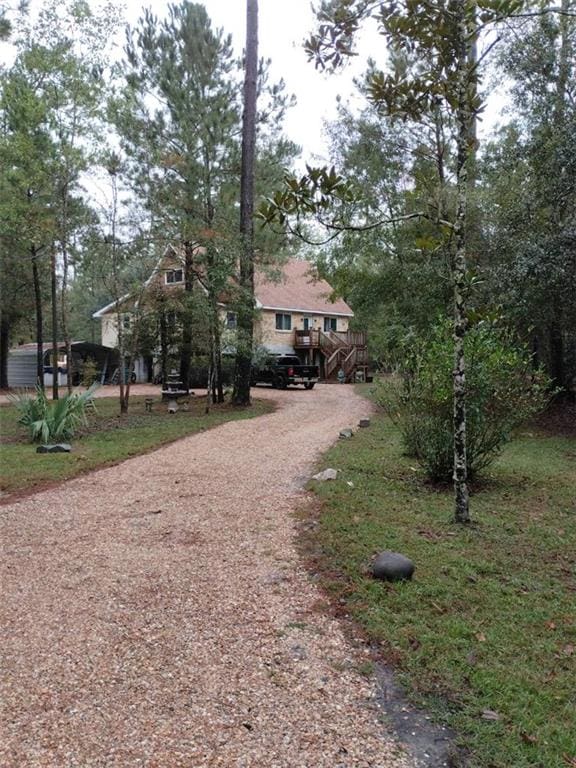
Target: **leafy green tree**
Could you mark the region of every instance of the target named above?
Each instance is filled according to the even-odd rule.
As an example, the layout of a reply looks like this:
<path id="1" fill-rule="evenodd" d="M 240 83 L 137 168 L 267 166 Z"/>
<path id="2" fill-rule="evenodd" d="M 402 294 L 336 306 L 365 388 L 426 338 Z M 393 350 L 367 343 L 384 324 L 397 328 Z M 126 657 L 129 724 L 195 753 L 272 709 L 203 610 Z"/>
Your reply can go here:
<path id="1" fill-rule="evenodd" d="M 87 208 L 82 200 L 81 175 L 94 158 L 93 147 L 101 115 L 106 47 L 116 22 L 110 6 L 105 7 L 99 16 L 93 15 L 87 3 L 77 0 L 69 0 L 65 3 L 49 0 L 42 7 L 34 21 L 20 24 L 14 38 L 17 53 L 15 61 L 9 72 L 5 72 L 2 105 L 5 118 L 4 147 L 6 154 L 5 194 L 7 220 L 14 244 L 28 242 L 28 256 L 31 263 L 37 315 L 38 377 L 42 382 L 44 286 L 41 279 L 44 263 L 50 255 L 53 345 L 56 346 L 57 326 L 61 326 L 66 344 L 68 360 L 71 360 L 68 327 L 67 288 L 73 235 L 86 222 Z M 57 321 L 56 302 L 58 294 L 61 300 L 60 317 Z M 60 291 L 57 284 L 58 274 L 61 278 Z M 70 375 L 67 383 L 71 390 L 72 383 Z M 56 382 L 53 394 L 57 396 Z"/>
<path id="2" fill-rule="evenodd" d="M 422 3 L 417 6 L 410 0 L 394 3 L 359 0 L 325 0 L 318 8 L 319 28 L 305 46 L 318 67 L 334 69 L 354 53 L 354 37 L 365 19 L 375 20 L 388 45 L 389 55 L 388 68 L 382 71 L 373 63 L 365 86 L 368 97 L 381 113 L 398 119 L 421 122 L 439 114 L 446 116 L 454 160 L 452 172 L 454 203 L 454 214 L 448 217 L 442 192 L 436 210 L 410 211 L 397 218 L 388 216 L 376 222 L 352 223 L 355 228 L 366 229 L 413 219 L 426 219 L 435 223 L 450 241 L 454 352 L 453 377 L 453 433 L 454 437 L 453 474 L 455 501 L 455 521 L 465 523 L 470 520 L 467 479 L 465 346 L 467 304 L 474 280 L 468 268 L 470 240 L 472 232 L 470 203 L 476 177 L 477 119 L 485 105 L 479 90 L 482 63 L 499 39 L 498 30 L 504 23 L 523 14 L 528 4 L 518 0 L 451 0 L 447 3 Z M 285 189 L 259 209 L 264 222 L 279 221 L 284 224 L 300 214 L 320 214 L 329 228 L 336 232 L 351 226 L 342 216 L 356 199 L 354 187 L 334 170 L 310 168 L 302 179 L 289 178 Z M 529 13 L 547 13 L 548 9 L 539 9 Z M 480 41 L 484 43 L 483 51 L 478 51 Z M 337 211 L 330 216 L 335 202 Z"/>
<path id="3" fill-rule="evenodd" d="M 367 330 L 371 356 L 385 367 L 393 367 L 403 353 L 404 343 L 409 336 L 424 334 L 432 318 L 449 311 L 449 278 L 450 264 L 448 243 L 434 223 L 424 219 L 413 219 L 386 227 L 378 227 L 365 231 L 346 230 L 328 249 L 322 249 L 318 262 L 321 273 L 326 276 L 338 295 L 344 296 L 355 310 L 354 325 Z M 329 126 L 332 159 L 346 178 L 354 178 L 355 184 L 363 190 L 360 211 L 351 211 L 350 215 L 375 220 L 387 216 L 398 219 L 406 210 L 419 210 L 436 206 L 441 177 L 440 167 L 445 161 L 446 148 L 433 120 L 429 126 L 416 126 L 384 120 L 371 105 L 357 115 L 340 106 L 338 120 Z"/>
<path id="4" fill-rule="evenodd" d="M 494 460 L 505 443 L 511 439 L 513 429 L 544 409 L 550 398 L 550 381 L 542 369 L 535 369 L 529 351 L 519 345 L 510 333 L 496 324 L 482 320 L 469 326 L 465 341 L 468 366 L 467 390 L 468 472 L 471 479 L 483 472 Z M 434 327 L 426 337 L 411 340 L 398 378 L 380 382 L 376 389 L 378 402 L 399 427 L 408 453 L 417 459 L 433 482 L 450 482 L 453 468 L 451 386 L 451 365 L 452 348 L 450 323 L 444 321 Z"/>
<path id="5" fill-rule="evenodd" d="M 4 169 L 0 183 L 0 214 L 3 262 L 7 283 L 17 284 L 22 271 L 22 261 L 27 264 L 28 280 L 32 285 L 36 323 L 35 336 L 37 347 L 37 377 L 39 386 L 43 387 L 44 312 L 49 264 L 47 256 L 55 235 L 55 218 L 51 203 L 54 197 L 54 183 L 55 157 L 54 144 L 46 127 L 46 105 L 38 95 L 33 85 L 19 69 L 17 65 L 3 76 L 0 106 L 4 127 L 0 148 L 2 165 Z M 2 300 L 2 316 L 6 340 L 3 346 L 3 370 L 10 342 L 10 321 L 17 313 L 7 307 L 13 298 L 3 293 Z"/>
<path id="6" fill-rule="evenodd" d="M 487 148 L 484 166 L 484 200 L 490 263 L 487 272 L 487 290 L 499 299 L 503 308 L 532 345 L 536 355 L 546 366 L 555 383 L 566 391 L 573 390 L 576 368 L 576 187 L 576 15 L 544 15 L 522 25 L 520 40 L 516 30 L 501 52 L 500 65 L 513 82 L 511 92 L 515 118 Z"/>
<path id="7" fill-rule="evenodd" d="M 185 289 L 192 297 L 196 272 L 202 267 L 210 298 L 216 365 L 218 369 L 220 351 L 217 317 L 217 298 L 223 276 L 230 268 L 218 245 L 219 233 L 227 229 L 226 219 L 234 197 L 234 176 L 231 171 L 236 158 L 239 111 L 231 38 L 214 29 L 204 7 L 198 4 L 184 2 L 170 6 L 167 19 L 159 21 L 150 10 L 145 11 L 135 30 L 129 31 L 124 68 L 126 85 L 114 106 L 114 114 L 131 167 L 134 186 L 140 190 L 144 204 L 151 214 L 153 234 L 161 229 L 165 241 L 179 243 L 182 247 Z M 181 379 L 188 383 L 192 346 L 192 327 L 185 322 L 182 330 Z"/>

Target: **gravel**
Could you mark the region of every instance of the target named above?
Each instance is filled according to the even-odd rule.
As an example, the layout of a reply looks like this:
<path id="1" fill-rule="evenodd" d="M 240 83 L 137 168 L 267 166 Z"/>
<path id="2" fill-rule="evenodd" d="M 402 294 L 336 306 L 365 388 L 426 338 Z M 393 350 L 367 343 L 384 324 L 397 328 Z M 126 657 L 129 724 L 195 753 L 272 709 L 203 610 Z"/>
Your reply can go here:
<path id="1" fill-rule="evenodd" d="M 341 428 L 366 414 L 366 404 L 350 387 L 319 385 L 314 391 L 255 389 L 254 396 L 272 398 L 281 405 L 275 413 L 248 421 L 230 423 L 0 508 L 4 547 L 1 603 L 3 672 L 0 760 L 1 767 L 92 768 L 163 768 L 211 766 L 269 768 L 351 767 L 406 768 L 410 763 L 386 732 L 375 702 L 374 684 L 354 671 L 365 658 L 323 609 L 323 598 L 307 574 L 294 547 L 295 524 L 291 513 L 308 498 L 302 486 L 320 452 L 334 442 Z"/>

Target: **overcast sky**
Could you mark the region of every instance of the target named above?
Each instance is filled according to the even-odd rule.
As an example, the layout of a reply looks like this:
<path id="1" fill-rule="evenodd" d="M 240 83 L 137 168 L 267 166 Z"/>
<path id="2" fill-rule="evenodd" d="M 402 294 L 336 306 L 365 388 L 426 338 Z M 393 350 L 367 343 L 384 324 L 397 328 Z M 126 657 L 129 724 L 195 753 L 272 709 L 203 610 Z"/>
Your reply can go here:
<path id="1" fill-rule="evenodd" d="M 311 159 L 313 155 L 325 155 L 325 144 L 322 135 L 323 120 L 335 118 L 337 95 L 354 98 L 353 76 L 362 73 L 367 56 L 360 56 L 339 75 L 325 75 L 316 71 L 313 64 L 308 62 L 303 47 L 303 41 L 314 28 L 314 18 L 310 0 L 259 0 L 259 52 L 261 56 L 271 59 L 271 71 L 274 81 L 284 77 L 288 92 L 296 94 L 298 105 L 288 112 L 285 123 L 285 132 L 294 141 L 303 147 L 303 160 Z M 236 52 L 240 54 L 245 44 L 246 10 L 246 0 L 203 0 L 214 26 L 221 27 L 232 36 Z M 134 24 L 141 13 L 142 4 L 133 0 L 126 2 L 126 16 L 129 23 Z M 162 15 L 169 4 L 166 0 L 155 0 L 151 5 L 157 15 Z M 382 46 L 382 39 L 374 35 L 371 40 L 372 44 Z"/>
<path id="2" fill-rule="evenodd" d="M 302 161 L 326 159 L 326 145 L 323 134 L 323 122 L 336 116 L 337 96 L 358 106 L 362 103 L 352 81 L 364 71 L 368 55 L 380 60 L 383 51 L 384 39 L 377 35 L 374 25 L 362 35 L 358 47 L 359 55 L 338 75 L 328 75 L 317 72 L 312 63 L 308 63 L 303 47 L 303 41 L 314 28 L 315 22 L 310 0 L 259 0 L 259 41 L 260 55 L 271 59 L 271 73 L 274 80 L 285 78 L 288 92 L 296 95 L 297 105 L 288 112 L 285 123 L 285 133 L 303 148 Z M 236 53 L 240 55 L 245 43 L 245 26 L 246 0 L 204 0 L 204 4 L 214 24 L 232 35 Z M 117 6 L 131 26 L 136 23 L 144 7 L 151 6 L 158 16 L 164 15 L 169 4 L 168 0 L 155 0 L 143 3 L 136 0 L 125 0 Z M 491 99 L 484 124 L 488 126 L 493 124 L 501 99 Z M 123 33 L 118 36 L 117 52 L 120 57 L 124 38 Z M 32 12 L 42 5 L 42 0 L 31 0 Z M 101 0 L 89 0 L 92 6 L 97 7 Z"/>

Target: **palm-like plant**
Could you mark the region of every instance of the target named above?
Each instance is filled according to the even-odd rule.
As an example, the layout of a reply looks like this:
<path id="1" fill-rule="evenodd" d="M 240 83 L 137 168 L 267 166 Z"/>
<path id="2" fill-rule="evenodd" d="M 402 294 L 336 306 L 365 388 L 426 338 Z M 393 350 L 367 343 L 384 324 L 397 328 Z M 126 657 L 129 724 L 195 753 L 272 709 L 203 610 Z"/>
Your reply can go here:
<path id="1" fill-rule="evenodd" d="M 71 394 L 61 399 L 52 402 L 48 401 L 45 393 L 40 387 L 36 387 L 36 396 L 32 397 L 27 394 L 18 394 L 10 398 L 20 413 L 19 423 L 28 428 L 31 442 L 48 443 L 71 439 L 79 425 L 87 424 L 86 407 L 93 404 L 93 394 L 98 385 L 96 383 L 85 392 L 76 394 Z"/>

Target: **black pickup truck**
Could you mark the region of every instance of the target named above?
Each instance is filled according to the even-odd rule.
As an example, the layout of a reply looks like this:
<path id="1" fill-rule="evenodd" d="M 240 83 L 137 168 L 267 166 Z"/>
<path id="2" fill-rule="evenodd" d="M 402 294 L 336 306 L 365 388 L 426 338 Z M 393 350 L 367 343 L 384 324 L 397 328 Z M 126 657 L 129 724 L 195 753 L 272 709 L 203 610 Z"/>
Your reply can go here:
<path id="1" fill-rule="evenodd" d="M 270 356 L 262 365 L 252 367 L 252 386 L 261 383 L 269 383 L 275 388 L 284 389 L 290 385 L 304 384 L 305 389 L 312 389 L 319 378 L 319 371 L 318 366 L 308 365 L 303 365 L 297 356 L 287 355 Z"/>

